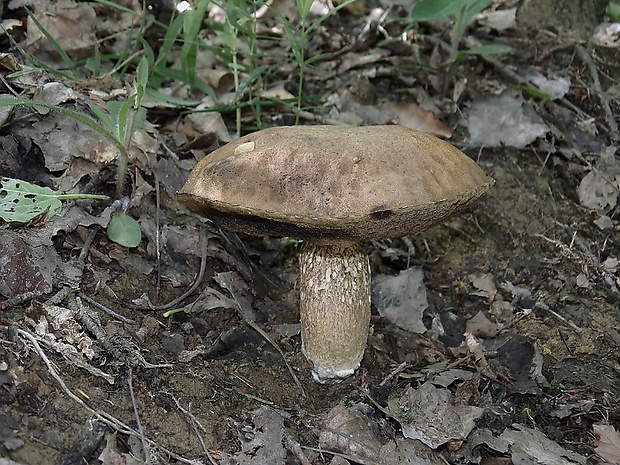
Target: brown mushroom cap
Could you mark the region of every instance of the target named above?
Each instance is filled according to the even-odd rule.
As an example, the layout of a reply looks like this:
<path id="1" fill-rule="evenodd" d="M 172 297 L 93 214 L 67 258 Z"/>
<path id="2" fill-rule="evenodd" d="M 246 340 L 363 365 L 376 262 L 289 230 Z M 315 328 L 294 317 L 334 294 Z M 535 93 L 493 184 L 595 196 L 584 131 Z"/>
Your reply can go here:
<path id="1" fill-rule="evenodd" d="M 476 163 L 453 146 L 433 136 L 400 126 L 345 127 L 324 126 L 272 127 L 247 135 L 217 150 L 199 162 L 178 195 L 180 201 L 225 228 L 257 235 L 275 235 L 320 240 L 363 241 L 416 234 L 463 208 L 486 192 L 494 182 L 482 172 Z"/>

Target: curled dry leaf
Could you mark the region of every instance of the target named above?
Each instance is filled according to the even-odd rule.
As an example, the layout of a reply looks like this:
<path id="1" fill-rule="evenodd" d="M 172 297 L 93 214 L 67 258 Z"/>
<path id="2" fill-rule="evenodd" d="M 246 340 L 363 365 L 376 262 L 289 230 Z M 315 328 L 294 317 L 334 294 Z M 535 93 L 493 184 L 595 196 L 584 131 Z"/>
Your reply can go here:
<path id="1" fill-rule="evenodd" d="M 339 452 L 358 460 L 363 463 L 370 461 L 374 463 L 378 460 L 381 444 L 376 433 L 370 426 L 370 419 L 366 417 L 360 412 L 351 408 L 346 408 L 343 404 L 339 404 L 331 409 L 328 415 L 320 434 L 319 443 L 322 449 Z"/>
<path id="2" fill-rule="evenodd" d="M 436 118 L 433 114 L 414 103 L 393 102 L 389 101 L 383 103 L 381 106 L 395 114 L 397 117 L 400 125 L 406 127 L 435 135 L 439 137 L 451 138 L 453 131 Z"/>

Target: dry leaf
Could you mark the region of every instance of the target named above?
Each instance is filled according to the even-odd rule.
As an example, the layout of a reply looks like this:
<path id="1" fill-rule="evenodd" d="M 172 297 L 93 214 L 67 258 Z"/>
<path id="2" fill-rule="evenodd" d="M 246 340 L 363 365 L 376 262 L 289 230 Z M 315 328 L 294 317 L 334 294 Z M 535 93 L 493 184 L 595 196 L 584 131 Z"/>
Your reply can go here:
<path id="1" fill-rule="evenodd" d="M 364 463 L 377 461 L 379 457 L 379 452 L 381 448 L 381 444 L 375 432 L 369 425 L 369 419 L 364 416 L 361 412 L 348 408 L 340 403 L 329 411 L 327 418 L 320 434 L 319 443 L 322 449 L 343 453 Z"/>
<path id="2" fill-rule="evenodd" d="M 414 103 L 404 103 L 388 101 L 383 103 L 381 106 L 395 114 L 400 125 L 406 127 L 432 134 L 439 137 L 451 138 L 452 130 L 440 121 L 431 113 Z"/>
<path id="3" fill-rule="evenodd" d="M 609 425 L 593 424 L 593 432 L 598 438 L 596 450 L 596 454 L 605 461 L 610 464 L 620 464 L 620 434 L 613 426 Z"/>

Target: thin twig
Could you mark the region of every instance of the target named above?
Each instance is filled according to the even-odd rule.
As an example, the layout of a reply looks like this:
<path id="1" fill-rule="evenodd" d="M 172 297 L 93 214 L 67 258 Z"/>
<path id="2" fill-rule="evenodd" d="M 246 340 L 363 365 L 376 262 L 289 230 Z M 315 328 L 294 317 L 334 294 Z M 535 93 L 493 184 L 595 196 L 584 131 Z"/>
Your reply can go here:
<path id="1" fill-rule="evenodd" d="M 573 329 L 576 333 L 580 334 L 584 332 L 585 330 L 574 323 L 553 310 L 546 304 L 543 302 L 537 301 L 534 307 L 542 309 L 546 311 L 558 319 L 566 324 Z"/>
<path id="2" fill-rule="evenodd" d="M 193 427 L 198 438 L 201 444 L 203 450 L 210 462 L 214 465 L 218 465 L 206 446 L 204 439 L 199 433 L 198 430 L 199 428 L 204 434 L 208 434 L 206 429 L 190 410 L 183 408 L 175 397 L 171 397 L 179 410 L 185 414 L 191 419 L 193 423 Z"/>
<path id="3" fill-rule="evenodd" d="M 161 289 L 161 239 L 160 241 L 161 232 L 160 228 L 161 222 L 161 206 L 160 183 L 157 174 L 153 169 L 154 176 L 156 199 L 156 212 L 155 216 L 156 230 L 156 251 L 157 271 L 157 275 L 156 290 L 158 297 Z"/>
<path id="4" fill-rule="evenodd" d="M 123 434 L 132 435 L 139 438 L 140 434 L 135 430 L 126 424 L 104 411 L 99 411 L 94 409 L 89 406 L 79 397 L 70 390 L 64 381 L 59 375 L 54 365 L 49 359 L 40 346 L 36 337 L 28 332 L 16 327 L 15 329 L 18 334 L 29 341 L 34 349 L 45 364 L 51 376 L 65 393 L 69 397 L 83 408 L 90 414 L 106 425 Z M 187 459 L 165 448 L 152 440 L 145 438 L 148 444 L 175 459 L 183 463 L 191 465 L 196 465 L 197 461 Z"/>
<path id="5" fill-rule="evenodd" d="M 159 305 L 138 305 L 127 303 L 123 304 L 131 308 L 154 310 L 156 311 L 167 310 L 176 307 L 199 287 L 203 279 L 206 268 L 206 264 L 208 253 L 207 254 L 208 237 L 204 228 L 201 228 L 200 240 L 201 256 L 201 262 L 199 272 L 189 289 L 180 296 L 165 304 Z"/>
<path id="6" fill-rule="evenodd" d="M 407 362 L 402 362 L 399 366 L 394 369 L 390 374 L 383 379 L 379 385 L 379 386 L 383 386 L 388 383 L 391 379 L 399 373 L 403 371 L 407 368 L 408 364 Z"/>
<path id="7" fill-rule="evenodd" d="M 90 304 L 103 311 L 114 318 L 120 321 L 133 325 L 137 324 L 137 322 L 120 314 L 100 303 L 88 296 L 82 292 L 78 292 L 78 296 Z"/>
<path id="8" fill-rule="evenodd" d="M 602 89 L 596 64 L 587 50 L 582 45 L 577 45 L 576 49 L 579 56 L 583 62 L 588 68 L 592 78 L 594 89 L 599 99 L 605 113 L 606 122 L 609 128 L 611 140 L 616 143 L 620 138 L 619 135 L 618 124 L 614 116 L 610 106 L 608 96 Z"/>
<path id="9" fill-rule="evenodd" d="M 304 453 L 300 444 L 292 438 L 292 436 L 285 431 L 283 435 L 284 437 L 284 441 L 286 446 L 289 451 L 296 455 L 299 461 L 300 465 L 311 465 L 310 461 L 307 457 L 305 453 Z"/>
<path id="10" fill-rule="evenodd" d="M 94 239 L 96 235 L 100 229 L 100 225 L 94 225 L 86 239 L 81 250 L 80 254 L 78 258 L 82 268 L 83 269 L 86 259 L 89 253 L 90 248 Z"/>
<path id="11" fill-rule="evenodd" d="M 281 356 L 290 374 L 301 393 L 302 397 L 306 398 L 306 393 L 301 383 L 294 372 L 287 359 L 283 351 L 275 341 L 273 341 L 259 325 L 252 321 L 246 320 L 246 323 L 250 326 L 271 344 L 278 352 Z"/>
<path id="12" fill-rule="evenodd" d="M 45 301 L 45 304 L 50 305 L 58 305 L 66 299 L 69 295 L 76 290 L 68 286 L 63 286 L 58 292 L 51 297 Z"/>
<path id="13" fill-rule="evenodd" d="M 23 303 L 30 300 L 34 300 L 44 294 L 40 291 L 27 291 L 29 292 L 22 293 L 14 296 L 0 303 L 0 311 L 7 310 L 15 306 Z"/>
<path id="14" fill-rule="evenodd" d="M 229 292 L 235 303 L 239 314 L 248 325 L 257 332 L 275 348 L 281 356 L 290 374 L 301 393 L 302 397 L 306 397 L 306 393 L 301 383 L 289 363 L 283 351 L 276 342 L 272 340 L 260 326 L 254 321 L 255 317 L 252 308 L 251 302 L 244 296 L 238 290 L 230 277 L 231 273 L 222 273 L 216 277 L 216 282 L 223 288 Z M 232 276 L 240 276 L 237 272 Z"/>
<path id="15" fill-rule="evenodd" d="M 146 464 L 149 465 L 151 464 L 151 457 L 149 444 L 147 443 L 137 407 L 134 389 L 133 388 L 133 376 L 131 367 L 129 367 L 129 371 L 127 381 L 132 405 L 135 419 L 143 449 L 144 453 L 144 459 Z"/>

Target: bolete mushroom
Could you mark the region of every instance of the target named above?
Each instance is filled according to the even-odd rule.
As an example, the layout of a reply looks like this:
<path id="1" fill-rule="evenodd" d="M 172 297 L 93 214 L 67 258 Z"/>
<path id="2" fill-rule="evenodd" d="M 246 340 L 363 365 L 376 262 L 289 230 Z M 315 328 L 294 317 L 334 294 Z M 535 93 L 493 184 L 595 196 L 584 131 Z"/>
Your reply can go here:
<path id="1" fill-rule="evenodd" d="M 349 376 L 359 367 L 367 343 L 370 315 L 370 268 L 364 242 L 416 234 L 466 207 L 490 188 L 495 181 L 485 175 L 474 161 L 450 144 L 430 135 L 398 126 L 346 127 L 320 126 L 272 127 L 247 135 L 216 150 L 197 164 L 177 197 L 182 203 L 226 229 L 256 235 L 288 236 L 304 240 L 299 255 L 299 279 L 302 350 L 312 366 L 314 378 L 320 381 Z"/>

